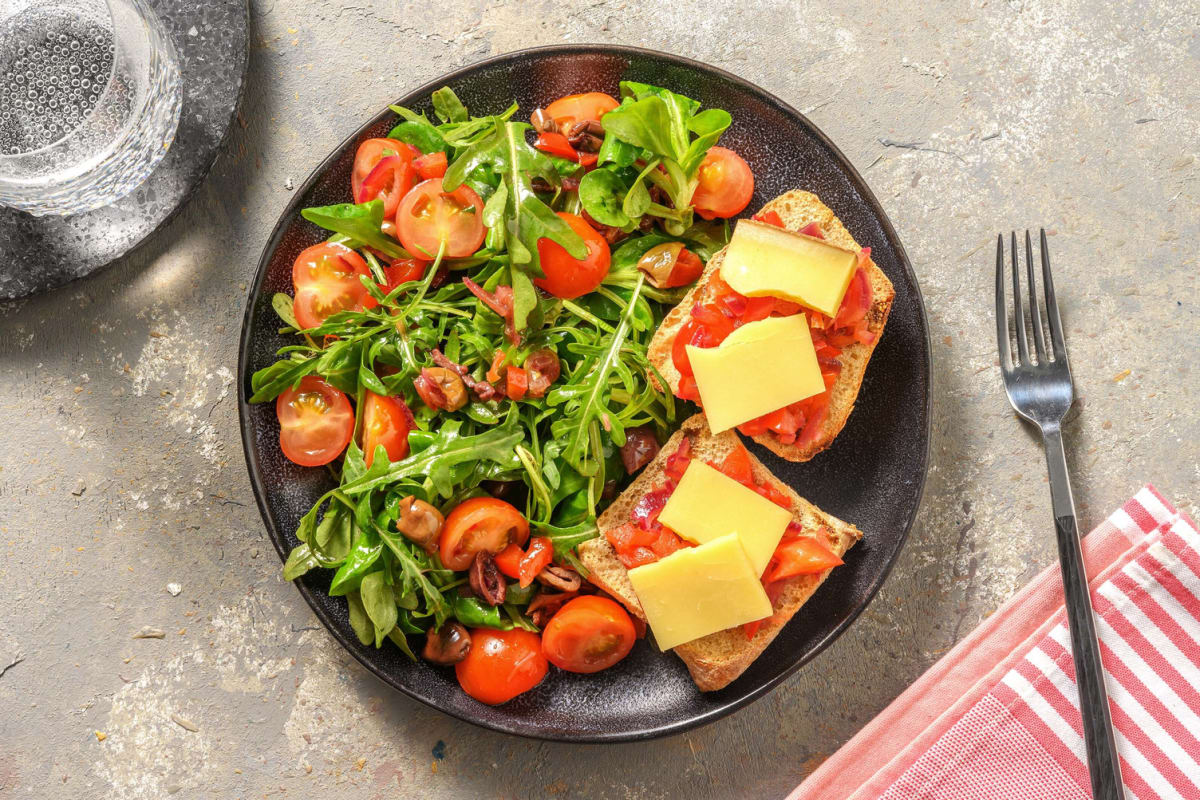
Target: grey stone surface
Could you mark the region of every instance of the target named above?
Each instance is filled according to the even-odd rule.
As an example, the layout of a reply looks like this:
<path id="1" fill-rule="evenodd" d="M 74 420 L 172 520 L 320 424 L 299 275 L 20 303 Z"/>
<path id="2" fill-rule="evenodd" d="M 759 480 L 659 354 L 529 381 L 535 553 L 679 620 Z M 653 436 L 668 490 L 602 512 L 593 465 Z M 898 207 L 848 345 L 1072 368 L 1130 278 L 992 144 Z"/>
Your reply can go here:
<path id="1" fill-rule="evenodd" d="M 1200 125 L 1200 8 L 1195 1 L 1120 7 L 1097 0 L 955 3 L 584 2 L 473 2 L 441 5 L 258 0 L 252 4 L 252 54 L 243 121 L 198 196 L 155 240 L 112 269 L 51 294 L 0 306 L 0 671 L 0 730 L 0 796 L 56 799 L 506 797 L 666 798 L 780 797 L 1055 556 L 1042 455 L 1010 410 L 1000 388 L 991 325 L 992 245 L 996 231 L 1044 224 L 1049 230 L 1081 403 L 1067 428 L 1082 525 L 1090 526 L 1147 480 L 1195 515 L 1200 458 L 1195 357 L 1200 326 L 1197 130 Z M 406 700 L 363 672 L 321 629 L 280 571 L 252 501 L 239 444 L 233 384 L 237 333 L 252 266 L 291 190 L 338 141 L 385 103 L 439 73 L 494 53 L 559 41 L 615 41 L 679 52 L 736 72 L 808 112 L 863 172 L 893 219 L 922 283 L 932 324 L 936 397 L 932 466 L 920 519 L 890 581 L 856 624 L 812 664 L 753 706 L 699 731 L 650 744 L 576 747 L 528 742 L 477 730 Z M 133 638 L 146 625 L 164 632 L 163 638 Z"/>

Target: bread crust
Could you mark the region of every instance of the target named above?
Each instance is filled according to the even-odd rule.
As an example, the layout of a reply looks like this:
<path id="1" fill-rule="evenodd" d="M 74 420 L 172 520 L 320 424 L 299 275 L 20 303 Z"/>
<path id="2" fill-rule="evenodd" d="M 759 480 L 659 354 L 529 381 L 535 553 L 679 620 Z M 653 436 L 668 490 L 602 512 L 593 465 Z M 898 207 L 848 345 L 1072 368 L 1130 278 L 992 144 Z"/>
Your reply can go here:
<path id="1" fill-rule="evenodd" d="M 855 342 L 843 349 L 840 359 L 842 368 L 831 390 L 829 410 L 819 435 L 810 444 L 785 444 L 769 433 L 753 436 L 754 440 L 787 460 L 800 462 L 809 460 L 829 446 L 844 426 L 854 406 L 868 362 L 883 332 L 895 295 L 893 284 L 873 261 L 868 258 L 867 271 L 872 291 L 872 305 L 866 317 L 869 329 L 877 335 L 871 345 Z M 788 229 L 798 230 L 813 222 L 818 224 L 826 241 L 859 252 L 862 248 L 828 207 L 815 194 L 793 189 L 763 205 L 762 212 L 776 211 Z M 672 346 L 676 335 L 687 321 L 698 296 L 724 260 L 724 248 L 710 259 L 700 280 L 666 316 L 648 346 L 648 358 L 666 380 L 672 392 L 677 392 L 681 376 L 675 367 L 671 357 Z"/>
<path id="2" fill-rule="evenodd" d="M 697 414 L 684 422 L 655 458 L 598 520 L 600 536 L 579 546 L 579 558 L 589 571 L 590 581 L 619 600 L 634 614 L 643 619 L 644 614 L 624 566 L 605 537 L 606 532 L 629 521 L 632 508 L 642 496 L 665 483 L 664 469 L 667 458 L 676 451 L 682 438 L 690 438 L 693 457 L 718 462 L 742 443 L 733 431 L 711 434 L 703 414 Z M 678 646 L 673 650 L 684 662 L 697 686 L 704 692 L 722 689 L 742 674 L 823 582 L 831 570 L 819 574 L 798 576 L 783 581 L 781 593 L 773 601 L 773 615 L 765 620 L 753 638 L 748 640 L 741 627 L 724 630 Z M 752 470 L 756 481 L 771 483 L 789 496 L 793 518 L 802 526 L 805 534 L 816 536 L 840 557 L 863 536 L 857 528 L 818 509 L 777 478 L 751 453 Z"/>

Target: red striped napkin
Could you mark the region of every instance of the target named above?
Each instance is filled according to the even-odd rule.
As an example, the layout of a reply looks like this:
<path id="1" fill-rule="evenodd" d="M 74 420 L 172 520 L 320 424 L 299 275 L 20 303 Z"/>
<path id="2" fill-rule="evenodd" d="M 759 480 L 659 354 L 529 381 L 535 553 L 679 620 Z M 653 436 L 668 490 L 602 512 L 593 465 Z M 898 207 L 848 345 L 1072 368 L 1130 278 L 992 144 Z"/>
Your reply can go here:
<path id="1" fill-rule="evenodd" d="M 1084 800 L 1090 791 L 1058 566 L 1046 570 L 935 665 L 796 789 L 788 800 Z M 1129 800 L 1195 800 L 1200 797 L 1200 532 L 1190 519 L 1176 511 L 1151 487 L 1146 487 L 1083 540 L 1124 781 Z"/>

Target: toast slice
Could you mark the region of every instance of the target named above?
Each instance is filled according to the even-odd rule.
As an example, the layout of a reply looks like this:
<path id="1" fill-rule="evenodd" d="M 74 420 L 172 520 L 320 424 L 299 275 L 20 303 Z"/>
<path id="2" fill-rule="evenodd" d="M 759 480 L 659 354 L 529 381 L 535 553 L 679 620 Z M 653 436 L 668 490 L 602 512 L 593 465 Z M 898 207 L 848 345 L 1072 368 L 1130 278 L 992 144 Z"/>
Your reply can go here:
<path id="1" fill-rule="evenodd" d="M 633 507 L 643 495 L 661 486 L 665 481 L 663 471 L 667 458 L 676 451 L 683 436 L 690 438 L 692 457 L 718 462 L 742 442 L 732 430 L 712 435 L 703 414 L 696 414 L 683 423 L 654 459 L 597 521 L 601 535 L 578 546 L 579 557 L 589 572 L 588 580 L 621 601 L 631 612 L 641 618 L 645 616 L 624 566 L 603 534 L 628 522 Z M 751 640 L 740 627 L 724 630 L 678 646 L 674 650 L 684 662 L 701 691 L 714 691 L 725 687 L 744 672 L 827 577 L 830 570 L 817 574 L 796 576 L 781 582 L 782 590 L 773 600 L 774 614 L 766 619 Z M 863 535 L 857 528 L 818 509 L 772 475 L 766 467 L 751 454 L 752 469 L 757 482 L 769 481 L 791 497 L 791 512 L 806 534 L 816 536 L 840 557 Z"/>
<path id="2" fill-rule="evenodd" d="M 868 260 L 867 269 L 872 291 L 872 306 L 866 317 L 869 329 L 877 335 L 873 344 L 854 343 L 843 349 L 841 357 L 842 369 L 831 390 L 829 410 L 820 433 L 811 443 L 785 444 L 769 433 L 752 437 L 756 441 L 789 461 L 807 461 L 829 446 L 844 426 L 854 406 L 868 362 L 886 323 L 895 295 L 892 283 L 873 261 Z M 776 211 L 788 229 L 795 231 L 814 221 L 818 224 L 826 241 L 858 252 L 862 249 L 830 209 L 814 194 L 799 190 L 792 190 L 768 202 L 761 211 Z M 666 316 L 650 342 L 648 349 L 649 359 L 667 381 L 672 392 L 676 392 L 681 377 L 670 358 L 675 335 L 689 319 L 691 309 L 708 278 L 720 268 L 725 251 L 721 250 L 710 259 L 700 280 Z"/>

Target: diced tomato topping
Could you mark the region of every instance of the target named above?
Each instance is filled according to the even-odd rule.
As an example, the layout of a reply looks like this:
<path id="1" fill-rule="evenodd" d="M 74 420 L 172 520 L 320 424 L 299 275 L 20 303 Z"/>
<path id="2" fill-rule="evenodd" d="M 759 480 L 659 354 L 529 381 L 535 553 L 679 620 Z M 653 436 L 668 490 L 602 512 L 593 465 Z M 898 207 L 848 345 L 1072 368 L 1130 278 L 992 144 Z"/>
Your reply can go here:
<path id="1" fill-rule="evenodd" d="M 523 588 L 530 586 L 541 571 L 553 561 L 553 545 L 550 539 L 545 537 L 534 537 L 530 540 L 528 548 L 519 561 L 518 570 L 519 585 Z"/>
<path id="2" fill-rule="evenodd" d="M 799 575 L 819 573 L 845 563 L 823 543 L 813 536 L 800 536 L 782 541 L 776 549 L 763 575 L 763 583 L 768 584 Z"/>
<path id="3" fill-rule="evenodd" d="M 726 475 L 744 485 L 754 486 L 754 479 L 750 455 L 747 449 L 739 443 L 726 457 L 718 469 Z"/>
<path id="4" fill-rule="evenodd" d="M 634 524 L 645 530 L 656 532 L 663 525 L 657 520 L 671 492 L 668 488 L 664 487 L 647 493 L 638 500 L 631 512 L 631 518 Z"/>
<path id="5" fill-rule="evenodd" d="M 784 229 L 785 226 L 779 214 L 775 210 L 760 212 L 752 217 L 753 220 L 776 226 Z"/>
<path id="6" fill-rule="evenodd" d="M 691 440 L 685 436 L 681 440 L 675 452 L 668 456 L 664 468 L 664 473 L 669 486 L 676 486 L 686 470 L 691 458 Z"/>
<path id="7" fill-rule="evenodd" d="M 687 354 L 687 346 L 716 347 L 734 330 L 744 324 L 770 317 L 806 313 L 826 391 L 738 426 L 743 435 L 754 436 L 770 433 L 783 443 L 812 442 L 819 436 L 826 417 L 832 388 L 841 372 L 841 352 L 854 343 L 873 344 L 878 334 L 870 329 L 866 318 L 873 301 L 867 268 L 871 249 L 863 247 L 858 256 L 858 266 L 835 317 L 831 318 L 783 299 L 768 297 L 746 297 L 736 292 L 716 274 L 710 277 L 689 313 L 689 318 L 672 342 L 672 362 L 681 376 L 675 392 L 681 399 L 699 403 L 700 397 Z M 755 220 L 784 227 L 777 212 L 770 211 L 754 216 Z M 824 239 L 820 226 L 814 222 L 804 226 L 799 232 Z M 771 498 L 781 505 L 787 505 L 782 497 Z"/>
<path id="8" fill-rule="evenodd" d="M 492 383 L 496 383 L 500 380 L 501 374 L 499 370 L 501 365 L 506 358 L 506 354 L 503 350 L 499 350 L 494 354 L 492 362 L 485 376 L 487 380 Z"/>

